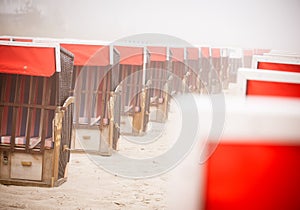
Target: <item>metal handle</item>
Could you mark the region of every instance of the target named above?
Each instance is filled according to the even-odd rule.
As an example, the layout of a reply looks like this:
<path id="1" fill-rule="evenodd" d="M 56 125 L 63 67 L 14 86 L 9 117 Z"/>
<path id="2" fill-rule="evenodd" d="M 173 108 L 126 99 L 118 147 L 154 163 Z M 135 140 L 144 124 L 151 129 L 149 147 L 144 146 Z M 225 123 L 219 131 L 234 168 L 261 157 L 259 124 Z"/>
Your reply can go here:
<path id="1" fill-rule="evenodd" d="M 28 167 L 32 166 L 32 162 L 30 161 L 21 161 L 22 166 Z"/>

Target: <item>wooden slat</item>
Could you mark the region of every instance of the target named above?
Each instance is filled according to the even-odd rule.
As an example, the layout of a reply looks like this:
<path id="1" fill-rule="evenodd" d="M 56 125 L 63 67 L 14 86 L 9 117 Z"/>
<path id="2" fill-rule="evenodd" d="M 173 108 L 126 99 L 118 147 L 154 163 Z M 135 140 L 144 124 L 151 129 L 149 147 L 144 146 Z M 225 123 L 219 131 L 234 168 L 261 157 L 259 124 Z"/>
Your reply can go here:
<path id="1" fill-rule="evenodd" d="M 172 69 L 172 62 L 170 60 L 166 62 L 166 68 L 168 72 L 167 76 L 167 83 L 169 90 L 169 92 L 172 92 L 173 90 L 171 83 L 172 85 L 172 81 L 169 81 L 168 79 L 171 75 Z"/>
<path id="2" fill-rule="evenodd" d="M 110 69 L 110 71 L 106 71 L 105 70 L 106 74 L 105 76 L 107 81 L 106 92 L 106 101 L 109 101 L 110 99 L 112 87 L 112 72 Z"/>
<path id="3" fill-rule="evenodd" d="M 18 114 L 17 111 L 18 111 L 16 107 L 13 108 L 12 121 L 12 125 L 11 142 L 11 149 L 12 153 L 14 151 L 15 143 L 16 131 L 17 115 Z M 20 93 L 19 89 L 20 91 L 20 76 L 18 75 L 16 75 L 16 84 L 15 88 L 16 87 L 14 95 L 14 102 L 17 103 L 19 102 Z"/>
<path id="4" fill-rule="evenodd" d="M 131 88 L 128 87 L 128 84 L 130 84 L 132 79 L 130 76 L 132 72 L 132 67 L 131 65 L 127 65 L 126 78 L 127 76 L 126 81 L 126 103 L 128 106 L 132 105 L 130 100 L 131 96 Z"/>
<path id="5" fill-rule="evenodd" d="M 30 97 L 29 99 L 30 91 L 30 80 L 31 76 L 25 76 L 24 87 L 23 86 L 24 91 L 23 100 L 22 100 L 24 104 L 29 104 Z M 28 108 L 26 108 L 22 107 L 22 116 L 21 123 L 22 121 L 20 128 L 21 136 L 25 136 L 26 139 L 26 128 L 28 113 Z"/>
<path id="6" fill-rule="evenodd" d="M 26 76 L 20 75 L 20 83 L 19 94 L 20 94 L 18 98 L 19 102 L 18 100 L 19 103 L 24 103 L 25 105 L 24 101 L 25 89 L 25 84 Z M 17 110 L 18 114 L 17 115 L 16 132 L 16 136 L 22 136 L 21 134 L 21 130 L 23 114 L 23 108 L 19 107 Z"/>
<path id="7" fill-rule="evenodd" d="M 54 137 L 53 135 L 54 141 L 53 166 L 53 171 L 52 175 L 53 179 L 53 183 L 52 184 L 54 184 L 54 182 L 58 180 L 59 166 L 59 160 L 61 144 L 62 124 L 62 115 L 61 111 L 57 111 L 54 118 Z"/>
<path id="8" fill-rule="evenodd" d="M 44 108 L 42 107 L 38 108 L 34 108 L 33 111 L 32 117 L 34 125 L 31 129 L 31 134 L 34 136 L 39 136 L 39 128 L 40 122 L 41 108 Z M 41 77 L 35 77 L 36 83 L 36 89 L 34 92 L 34 105 L 38 104 L 42 104 L 42 100 L 43 96 L 42 97 L 43 91 L 43 81 Z"/>
<path id="9" fill-rule="evenodd" d="M 139 81 L 137 79 L 137 71 L 136 66 L 132 66 L 131 76 L 130 74 L 130 76 L 131 80 L 129 85 L 133 84 L 135 87 L 136 88 L 129 88 L 131 93 L 130 94 L 131 103 L 133 106 L 137 106 L 138 101 L 136 101 L 137 95 L 135 95 L 137 90 L 136 85 L 137 87 L 137 85 Z"/>
<path id="10" fill-rule="evenodd" d="M 84 72 L 83 67 L 79 67 L 79 65 L 77 68 L 78 72 L 76 82 L 75 92 L 76 94 L 76 101 L 78 101 L 74 104 L 76 104 L 76 110 L 78 111 L 75 111 L 76 115 L 75 118 L 76 116 L 77 125 L 79 122 L 79 118 L 81 118 L 83 114 L 81 110 L 83 109 L 82 106 L 82 92 L 83 86 Z"/>
<path id="11" fill-rule="evenodd" d="M 102 109 L 103 105 L 102 100 L 102 95 L 105 94 L 103 88 L 102 88 L 103 72 L 101 71 L 97 71 L 98 75 L 97 80 L 98 80 L 98 84 L 96 88 L 97 91 L 96 96 L 96 115 L 97 117 L 100 116 L 102 117 L 103 116 L 102 113 Z"/>
<path id="12" fill-rule="evenodd" d="M 107 109 L 106 95 L 107 83 L 107 79 L 105 76 L 102 81 L 103 82 L 103 86 L 102 87 L 104 91 L 104 94 L 102 94 L 102 106 L 103 104 L 101 113 L 102 115 L 101 114 L 103 120 L 104 117 L 105 118 L 107 118 L 107 111 L 106 113 Z"/>
<path id="13" fill-rule="evenodd" d="M 165 82 L 167 79 L 166 77 L 167 73 L 164 67 L 165 67 L 164 64 L 166 64 L 161 62 L 159 66 L 159 68 L 161 71 L 160 79 L 161 77 L 160 83 L 160 87 L 159 85 L 160 89 L 160 96 L 162 99 L 163 95 L 163 90 Z"/>
<path id="14" fill-rule="evenodd" d="M 30 151 L 29 150 L 30 137 L 30 133 L 32 122 L 32 108 L 28 108 L 27 111 L 26 128 L 26 152 Z M 31 104 L 33 102 L 35 86 L 35 81 L 31 75 L 30 79 L 29 94 L 29 99 L 28 104 Z"/>
<path id="15" fill-rule="evenodd" d="M 5 134 L 11 135 L 11 126 L 10 122 L 12 122 L 12 114 L 13 108 L 11 107 L 4 107 L 4 111 L 3 116 L 4 114 L 4 119 L 5 119 L 3 123 L 4 123 L 3 127 L 6 129 L 2 129 L 5 131 Z M 6 91 L 4 101 L 8 101 L 13 102 L 14 100 L 14 95 L 10 93 L 12 93 L 15 87 L 14 85 L 14 81 L 15 75 L 9 75 L 9 76 L 6 81 Z"/>
<path id="16" fill-rule="evenodd" d="M 82 81 L 84 85 L 83 84 L 82 87 L 84 86 L 85 90 L 86 91 L 82 91 L 82 93 L 84 96 L 83 107 L 80 108 L 83 108 L 83 116 L 81 117 L 87 118 L 87 112 L 88 98 L 87 100 L 88 96 L 88 84 L 86 84 L 91 82 L 88 79 L 88 71 L 87 67 L 88 69 L 87 65 L 83 70 L 82 75 L 83 73 L 84 77 L 82 77 Z"/>
<path id="17" fill-rule="evenodd" d="M 152 78 L 153 79 L 152 73 L 155 71 L 149 70 L 148 69 L 147 76 L 147 81 L 151 81 L 152 84 L 153 82 Z M 155 61 L 151 61 L 149 65 L 149 69 L 153 69 L 153 66 Z M 154 92 L 152 88 L 150 90 L 150 97 L 154 96 L 153 92 Z M 153 84 L 150 85 L 153 86 Z"/>
<path id="18" fill-rule="evenodd" d="M 155 83 L 155 96 L 159 97 L 160 98 L 162 94 L 161 91 L 162 91 L 161 88 L 161 84 L 162 74 L 161 70 L 160 66 L 161 68 L 161 64 L 160 62 L 156 62 L 155 71 L 155 77 L 154 75 Z"/>
<path id="19" fill-rule="evenodd" d="M 41 110 L 40 121 L 39 136 L 41 139 L 41 151 L 45 150 L 44 149 L 44 145 L 46 132 L 46 128 L 47 122 L 46 124 L 47 111 L 44 109 Z M 47 81 L 47 79 L 45 76 L 43 79 L 43 92 L 42 105 L 44 106 L 49 103 L 45 102 L 48 101 L 50 100 L 50 97 L 51 85 L 49 85 L 50 81 Z"/>
<path id="20" fill-rule="evenodd" d="M 94 83 L 92 82 L 94 81 L 93 79 L 95 76 L 95 70 L 94 68 L 89 66 L 87 70 L 87 87 L 86 104 L 85 108 L 86 112 L 86 116 L 88 120 L 88 124 L 92 123 L 91 122 L 92 101 L 92 92 Z"/>
<path id="21" fill-rule="evenodd" d="M 0 84 L 1 90 L 0 103 L 3 102 L 4 102 L 5 96 L 7 85 L 7 79 L 5 79 L 3 74 L 1 74 L 0 77 Z M 2 134 L 3 128 L 1 127 L 5 124 L 3 123 L 8 123 L 3 121 L 7 119 L 3 119 L 4 106 L 0 106 L 0 137 Z"/>
<path id="22" fill-rule="evenodd" d="M 78 126 L 79 124 L 80 113 L 81 107 L 81 92 L 80 92 L 82 88 L 82 77 L 80 76 L 81 74 L 81 68 L 78 66 L 75 67 L 76 71 L 76 82 L 74 88 L 74 94 L 76 99 L 75 106 L 75 125 Z"/>
<path id="23" fill-rule="evenodd" d="M 90 111 L 91 115 L 91 118 L 93 118 L 97 117 L 97 112 L 96 108 L 97 104 L 96 101 L 97 103 L 97 84 L 99 80 L 98 77 L 99 71 L 98 69 L 94 69 L 94 73 L 93 71 L 94 77 L 93 76 L 92 81 L 91 98 L 91 107 Z M 88 124 L 90 124 L 94 123 L 92 122 L 90 123 Z"/>
<path id="24" fill-rule="evenodd" d="M 22 107 L 23 108 L 35 108 L 40 109 L 51 110 L 55 110 L 56 108 L 56 106 L 52 105 L 47 105 L 31 104 L 25 104 L 19 103 L 15 102 L 17 103 L 4 102 L 0 102 L 0 107 L 10 106 L 11 107 L 18 108 Z"/>
<path id="25" fill-rule="evenodd" d="M 126 93 L 127 95 L 126 91 L 127 93 L 126 85 L 124 81 L 126 74 L 125 74 L 127 70 L 127 67 L 123 65 L 120 65 L 121 76 L 122 86 L 121 91 L 122 89 L 121 96 L 121 106 L 122 112 L 124 111 L 124 107 L 127 105 L 126 102 Z"/>
<path id="26" fill-rule="evenodd" d="M 59 91 L 61 91 L 59 88 L 59 82 L 58 84 L 59 79 L 59 75 L 57 73 L 56 77 L 52 77 L 49 82 L 49 90 L 47 90 L 51 96 L 51 97 L 47 98 L 46 104 L 49 105 L 53 105 L 54 103 L 54 99 L 60 98 L 59 97 Z M 46 119 L 47 124 L 45 127 L 45 139 L 50 138 L 48 137 L 53 137 L 53 125 L 52 123 L 55 116 L 55 111 L 53 110 L 46 110 L 46 116 L 45 121 Z M 59 103 L 59 106 L 63 105 L 62 104 L 61 100 Z M 55 104 L 58 105 L 58 103 Z M 46 141 L 42 142 L 45 143 L 45 142 Z M 45 145 L 40 145 L 43 146 Z M 56 86 L 55 84 L 56 82 Z"/>

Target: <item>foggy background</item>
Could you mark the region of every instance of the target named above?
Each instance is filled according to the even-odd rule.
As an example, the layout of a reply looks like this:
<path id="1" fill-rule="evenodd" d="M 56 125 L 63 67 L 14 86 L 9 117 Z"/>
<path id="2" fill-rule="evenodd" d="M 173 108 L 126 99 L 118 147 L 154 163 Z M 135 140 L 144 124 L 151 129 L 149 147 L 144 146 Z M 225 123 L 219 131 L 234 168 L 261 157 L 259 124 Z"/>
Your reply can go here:
<path id="1" fill-rule="evenodd" d="M 112 41 L 131 35 L 143 33 L 160 33 L 178 37 L 194 45 L 204 46 L 255 48 L 264 48 L 288 51 L 300 53 L 300 0 L 151 0 L 147 1 L 139 0 L 35 0 L 0 0 L 0 35 L 60 38 L 85 39 Z"/>

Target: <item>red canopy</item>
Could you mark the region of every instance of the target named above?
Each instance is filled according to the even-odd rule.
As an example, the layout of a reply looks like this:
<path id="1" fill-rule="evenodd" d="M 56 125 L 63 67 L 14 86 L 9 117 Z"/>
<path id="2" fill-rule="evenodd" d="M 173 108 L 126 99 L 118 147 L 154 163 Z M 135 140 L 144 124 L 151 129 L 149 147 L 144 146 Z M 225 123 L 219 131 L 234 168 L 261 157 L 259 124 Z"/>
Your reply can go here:
<path id="1" fill-rule="evenodd" d="M 22 45 L 0 44 L 0 73 L 19 74 L 37 76 L 42 76 L 49 77 L 55 73 L 56 69 L 56 64 L 55 47 L 45 47 L 30 45 Z"/>
<path id="2" fill-rule="evenodd" d="M 150 46 L 146 48 L 149 50 L 150 54 L 150 61 L 158 61 L 162 62 L 166 61 L 167 56 L 166 47 L 152 47 Z"/>
<path id="3" fill-rule="evenodd" d="M 120 64 L 129 65 L 143 65 L 143 48 L 141 47 L 135 47 L 119 46 L 115 46 L 115 48 L 119 51 L 120 55 Z"/>
<path id="4" fill-rule="evenodd" d="M 191 60 L 198 60 L 199 58 L 199 49 L 197 48 L 187 48 L 188 55 L 188 59 Z"/>
<path id="5" fill-rule="evenodd" d="M 172 61 L 183 62 L 184 60 L 184 48 L 171 48 L 172 56 Z"/>
<path id="6" fill-rule="evenodd" d="M 203 58 L 209 58 L 210 56 L 209 49 L 211 48 L 207 47 L 202 47 L 201 50 L 201 54 Z"/>
<path id="7" fill-rule="evenodd" d="M 221 56 L 221 50 L 218 48 L 212 48 L 212 57 L 215 58 L 220 58 Z"/>
<path id="8" fill-rule="evenodd" d="M 78 44 L 61 44 L 61 46 L 74 54 L 74 65 L 85 66 L 106 66 L 110 64 L 110 57 L 109 46 L 96 45 Z"/>

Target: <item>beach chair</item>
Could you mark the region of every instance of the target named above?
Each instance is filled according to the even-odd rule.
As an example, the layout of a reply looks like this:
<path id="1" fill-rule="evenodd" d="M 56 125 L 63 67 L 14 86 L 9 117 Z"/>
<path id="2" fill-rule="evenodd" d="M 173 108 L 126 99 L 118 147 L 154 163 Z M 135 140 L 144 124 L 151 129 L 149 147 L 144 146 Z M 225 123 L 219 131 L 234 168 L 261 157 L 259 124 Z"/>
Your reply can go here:
<path id="1" fill-rule="evenodd" d="M 73 91 L 76 99 L 75 102 L 75 113 L 74 124 L 77 130 L 79 141 L 75 141 L 73 148 L 76 149 L 82 149 L 96 151 L 100 152 L 101 155 L 111 155 L 112 149 L 116 149 L 120 133 L 120 93 L 116 91 L 117 87 L 120 82 L 119 53 L 112 46 L 106 45 L 102 45 L 98 43 L 84 43 L 83 41 L 71 42 L 65 41 L 59 44 L 74 54 L 74 77 L 72 83 Z M 88 136 L 84 134 L 80 135 L 85 130 L 91 130 L 88 132 L 95 134 L 93 138 L 82 138 Z"/>
<path id="2" fill-rule="evenodd" d="M 150 55 L 150 59 L 147 70 L 147 82 L 150 83 L 149 93 L 151 110 L 151 115 L 150 119 L 155 122 L 159 122 L 162 123 L 166 121 L 168 117 L 168 111 L 170 95 L 171 91 L 170 87 L 171 79 L 170 81 L 171 69 L 171 62 L 169 58 L 170 51 L 168 47 L 157 47 L 147 46 Z"/>
<path id="3" fill-rule="evenodd" d="M 71 143 L 72 131 L 73 99 L 70 94 L 73 68 L 73 55 L 65 49 L 60 48 L 58 44 L 42 44 L 27 42 L 9 41 L 11 42 L 0 42 L 0 85 L 1 89 L 0 102 L 0 136 L 1 140 L 0 145 L 0 183 L 9 184 L 43 186 L 57 186 L 67 180 L 67 171 L 70 154 L 69 148 Z"/>
<path id="4" fill-rule="evenodd" d="M 143 135 L 147 128 L 147 124 L 149 120 L 149 116 L 150 108 L 149 109 L 150 98 L 148 94 L 148 88 L 146 85 L 146 73 L 147 63 L 149 60 L 149 53 L 145 47 L 139 47 L 117 46 L 116 44 L 115 48 L 120 54 L 120 69 L 121 79 L 119 87 L 121 94 L 121 114 L 123 119 L 121 125 L 121 133 L 125 135 Z"/>
<path id="5" fill-rule="evenodd" d="M 220 135 L 216 135 L 216 130 L 210 128 L 213 124 L 212 112 L 219 110 L 212 110 L 210 97 L 198 96 L 197 100 L 199 116 L 199 140 L 188 155 L 170 174 L 168 197 L 168 208 L 173 209 L 258 209 L 266 210 L 277 209 L 300 209 L 299 192 L 300 182 L 299 178 L 300 172 L 298 163 L 300 156 L 300 136 L 299 132 L 300 114 L 300 101 L 296 98 L 282 98 L 249 96 L 245 98 L 235 97 L 226 97 L 226 109 L 225 113 L 226 121 Z"/>
<path id="6" fill-rule="evenodd" d="M 270 70 L 259 70 L 239 68 L 238 73 L 238 93 L 241 95 L 248 96 L 248 95 L 281 97 L 293 97 L 300 98 L 300 74 L 293 72 L 278 71 Z"/>

